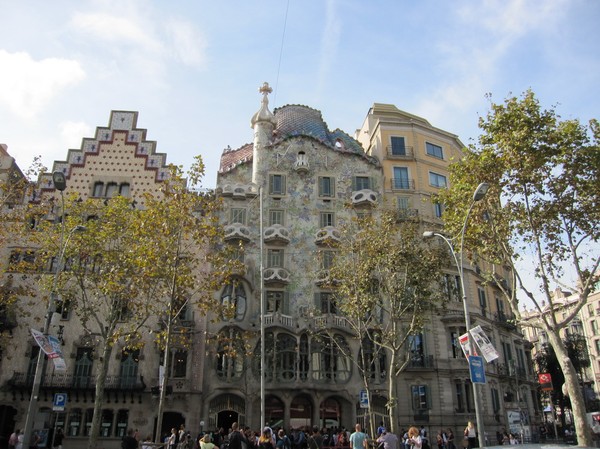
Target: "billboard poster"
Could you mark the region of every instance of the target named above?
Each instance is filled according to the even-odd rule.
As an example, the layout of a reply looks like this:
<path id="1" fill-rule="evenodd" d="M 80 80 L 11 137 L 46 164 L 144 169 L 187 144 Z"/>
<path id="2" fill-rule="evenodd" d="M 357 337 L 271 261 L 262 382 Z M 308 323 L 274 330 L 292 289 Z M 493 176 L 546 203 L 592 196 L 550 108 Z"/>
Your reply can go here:
<path id="1" fill-rule="evenodd" d="M 553 389 L 552 378 L 550 373 L 539 373 L 538 376 L 538 380 L 542 391 L 552 391 Z"/>
<path id="2" fill-rule="evenodd" d="M 494 347 L 482 328 L 479 325 L 474 328 L 470 330 L 471 335 L 476 344 L 481 352 L 481 354 L 485 359 L 488 363 L 499 358 L 499 354 Z"/>

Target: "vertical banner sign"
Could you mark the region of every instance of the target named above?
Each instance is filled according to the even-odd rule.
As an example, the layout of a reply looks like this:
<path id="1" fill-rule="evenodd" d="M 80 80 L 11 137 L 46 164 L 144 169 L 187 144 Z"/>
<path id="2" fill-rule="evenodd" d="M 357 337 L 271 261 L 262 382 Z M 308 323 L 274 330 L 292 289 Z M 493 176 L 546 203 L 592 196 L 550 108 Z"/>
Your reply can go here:
<path id="1" fill-rule="evenodd" d="M 494 360 L 499 358 L 499 354 L 494 347 L 482 328 L 479 325 L 474 328 L 470 330 L 471 335 L 476 344 L 481 352 L 482 355 L 488 363 Z"/>
<path id="2" fill-rule="evenodd" d="M 468 333 L 466 333 L 460 336 L 459 337 L 459 341 L 464 354 L 467 359 L 472 355 L 476 355 L 476 353 L 475 352 L 471 352 L 471 348 L 469 340 L 469 336 Z"/>
<path id="3" fill-rule="evenodd" d="M 538 379 L 542 391 L 553 391 L 553 387 L 551 375 L 550 373 L 539 373 L 538 375 Z"/>
<path id="4" fill-rule="evenodd" d="M 66 364 L 62 353 L 60 340 L 53 336 L 46 336 L 41 332 L 34 329 L 30 329 L 33 337 L 41 349 L 54 364 L 56 370 L 61 371 L 66 371 Z"/>
<path id="5" fill-rule="evenodd" d="M 162 389 L 164 376 L 165 372 L 165 368 L 163 365 L 159 365 L 159 391 L 163 390 Z"/>

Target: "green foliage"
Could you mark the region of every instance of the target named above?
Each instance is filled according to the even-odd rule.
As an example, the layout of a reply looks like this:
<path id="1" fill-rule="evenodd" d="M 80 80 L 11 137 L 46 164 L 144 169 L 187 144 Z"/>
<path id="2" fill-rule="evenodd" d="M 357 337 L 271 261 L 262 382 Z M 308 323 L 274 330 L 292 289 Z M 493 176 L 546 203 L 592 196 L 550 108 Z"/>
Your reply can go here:
<path id="1" fill-rule="evenodd" d="M 341 313 L 366 332 L 377 331 L 377 342 L 396 351 L 402 346 L 407 335 L 419 332 L 432 305 L 440 300 L 439 275 L 445 253 L 436 248 L 424 246 L 416 225 L 406 221 L 398 222 L 393 214 L 384 213 L 379 217 L 364 217 L 342 229 L 342 240 L 336 249 L 334 261 L 329 273 L 330 285 L 335 294 L 337 306 Z M 404 330 L 398 333 L 398 325 Z"/>
<path id="2" fill-rule="evenodd" d="M 496 276 L 495 269 L 499 264 L 509 267 L 513 275 L 512 284 L 534 303 L 538 313 L 523 321 L 514 288 L 502 288 L 519 323 L 544 329 L 555 352 L 571 393 L 579 445 L 591 445 L 591 437 L 585 425 L 585 405 L 578 385 L 576 369 L 567 354 L 567 349 L 559 334 L 585 305 L 598 280 L 600 225 L 600 155 L 598 140 L 600 136 L 598 123 L 593 119 L 587 128 L 577 120 L 561 120 L 554 108 L 543 109 L 532 91 L 526 91 L 521 98 L 509 97 L 501 104 L 491 104 L 489 113 L 480 119 L 479 126 L 482 132 L 477 143 L 465 150 L 465 158 L 451 165 L 450 188 L 441 194 L 439 200 L 446 204 L 444 218 L 446 227 L 451 234 L 458 234 L 462 229 L 463 213 L 478 182 L 487 182 L 491 189 L 483 200 L 475 204 L 464 243 L 473 259 L 483 258 L 494 263 L 492 272 L 484 273 L 492 282 Z M 563 316 L 564 308 L 555 303 L 552 292 L 557 285 L 576 294 L 578 299 Z M 526 259 L 529 268 L 533 266 L 536 280 L 531 284 L 519 269 L 518 261 Z M 569 287 L 567 277 L 573 278 Z"/>
<path id="3" fill-rule="evenodd" d="M 466 235 L 465 246 L 473 253 L 490 261 L 514 267 L 515 262 L 527 255 L 534 254 L 534 262 L 539 282 L 537 286 L 521 284 L 517 285 L 532 299 L 541 291 L 546 297 L 555 285 L 564 285 L 566 268 L 575 273 L 576 281 L 571 291 L 578 291 L 586 295 L 593 289 L 599 257 L 589 251 L 600 240 L 600 152 L 598 148 L 598 124 L 593 120 L 588 129 L 576 120 L 561 120 L 553 108 L 543 110 L 533 92 L 528 91 L 520 98 L 510 97 L 502 104 L 491 104 L 491 111 L 478 122 L 482 132 L 477 144 L 465 150 L 465 158 L 451 165 L 451 188 L 440 195 L 440 200 L 446 204 L 445 223 L 450 233 L 459 233 L 462 225 L 462 213 L 468 206 L 467 202 L 478 183 L 487 182 L 491 187 L 485 199 L 476 205 Z M 519 282 L 522 277 L 515 271 Z"/>

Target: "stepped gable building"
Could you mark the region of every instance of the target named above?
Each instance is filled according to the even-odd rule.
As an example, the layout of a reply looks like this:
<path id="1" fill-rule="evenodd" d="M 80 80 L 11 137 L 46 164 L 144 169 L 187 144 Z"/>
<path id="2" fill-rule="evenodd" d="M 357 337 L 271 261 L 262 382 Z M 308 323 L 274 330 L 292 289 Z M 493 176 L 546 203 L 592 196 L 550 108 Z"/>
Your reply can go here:
<path id="1" fill-rule="evenodd" d="M 35 202 L 54 198 L 54 215 L 60 218 L 60 196 L 52 181 L 52 172 L 59 171 L 65 175 L 67 186 L 64 195 L 75 193 L 82 199 L 95 198 L 103 202 L 117 194 L 131 198 L 132 207 L 143 207 L 143 192 L 159 194 L 162 180 L 169 176 L 165 153 L 156 153 L 156 142 L 146 139 L 146 130 L 137 127 L 138 112 L 112 111 L 108 126 L 98 127 L 93 138 L 83 138 L 81 148 L 69 150 L 66 161 L 56 161 L 51 172 L 40 177 L 38 191 L 29 199 Z M 76 315 L 66 310 L 54 314 L 50 334 L 60 337 L 67 372 L 55 372 L 52 361 L 46 360 L 33 427 L 37 431 L 61 426 L 71 447 L 85 446 L 91 425 L 95 387 L 96 354 L 94 336 L 85 333 Z M 158 407 L 159 368 L 162 355 L 149 334 L 147 344 L 137 352 L 114 350 L 116 356 L 109 367 L 102 418 L 101 445 L 107 449 L 118 448 L 128 428 L 138 429 L 141 435 L 153 434 L 156 417 L 150 412 Z M 39 348 L 32 338 L 30 328 L 40 329 L 47 308 L 44 304 L 31 311 L 31 315 L 17 317 L 17 326 L 3 333 L 9 340 L 0 362 L 0 435 L 7 435 L 24 426 Z M 185 321 L 193 328 L 195 337 L 191 348 L 174 348 L 168 392 L 163 422 L 164 430 L 183 424 L 191 428 L 199 428 L 204 341 L 203 320 L 194 318 L 190 311 Z M 30 282 L 34 277 L 27 273 L 19 273 L 11 266 L 27 248 L 9 241 L 7 255 L 2 261 L 2 277 L 13 282 Z M 64 411 L 52 411 L 55 393 L 65 393 L 68 401 Z M 57 267 L 47 267 L 48 275 Z"/>

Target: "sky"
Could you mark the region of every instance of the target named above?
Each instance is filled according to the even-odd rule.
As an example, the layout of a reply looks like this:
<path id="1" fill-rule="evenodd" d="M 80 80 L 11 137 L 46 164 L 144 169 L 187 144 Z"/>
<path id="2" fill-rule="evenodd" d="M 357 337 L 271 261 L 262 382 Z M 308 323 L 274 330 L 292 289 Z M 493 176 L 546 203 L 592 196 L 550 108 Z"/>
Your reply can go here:
<path id="1" fill-rule="evenodd" d="M 338 128 L 351 135 L 360 127 L 373 103 L 388 103 L 425 118 L 435 126 L 455 134 L 467 145 L 480 134 L 476 122 L 489 110 L 488 92 L 496 103 L 532 88 L 544 107 L 554 106 L 564 119 L 600 118 L 600 2 L 596 0 L 284 0 L 158 1 L 154 0 L 22 1 L 0 0 L 2 35 L 0 42 L 0 140 L 24 171 L 38 154 L 50 170 L 55 160 L 65 160 L 69 148 L 80 148 L 83 137 L 93 137 L 97 126 L 107 126 L 111 110 L 138 110 L 138 127 L 147 129 L 147 139 L 157 141 L 157 151 L 167 153 L 167 161 L 188 168 L 196 154 L 201 154 L 207 167 L 203 187 L 214 188 L 220 155 L 225 147 L 237 148 L 252 141 L 251 117 L 260 107 L 259 87 L 266 81 L 275 89 L 270 96 L 270 109 L 289 104 L 303 104 L 319 110 L 331 130 Z"/>

